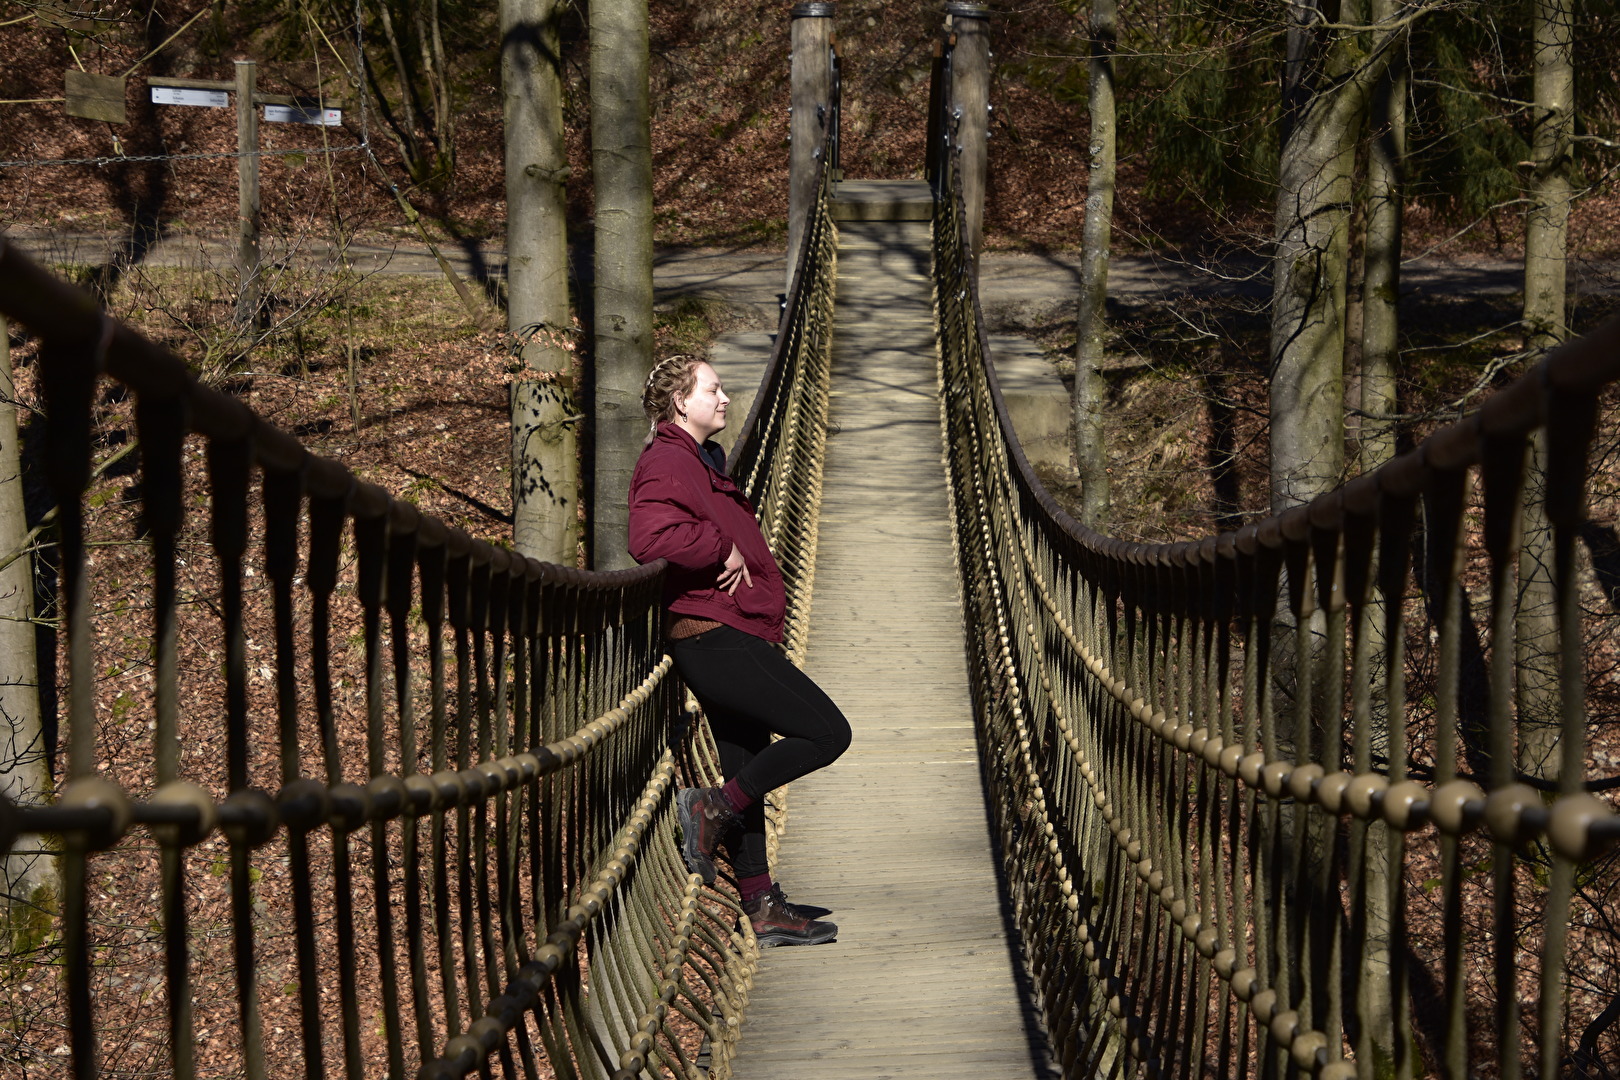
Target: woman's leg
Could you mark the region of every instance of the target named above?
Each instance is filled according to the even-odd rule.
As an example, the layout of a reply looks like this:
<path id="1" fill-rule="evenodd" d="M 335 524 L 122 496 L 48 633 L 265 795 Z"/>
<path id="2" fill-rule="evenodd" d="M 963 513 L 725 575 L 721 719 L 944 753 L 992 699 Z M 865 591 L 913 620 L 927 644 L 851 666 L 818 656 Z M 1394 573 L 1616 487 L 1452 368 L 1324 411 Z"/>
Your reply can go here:
<path id="1" fill-rule="evenodd" d="M 728 626 L 670 643 L 680 674 L 704 708 L 720 752 L 723 775 L 741 793 L 742 801 L 730 807 L 742 816 L 742 831 L 729 845 L 736 874 L 768 882 L 763 799 L 770 790 L 833 762 L 849 746 L 850 725 L 827 695 L 768 642 Z M 706 852 L 714 849 L 706 838 L 699 846 Z M 783 737 L 771 742 L 772 732 Z"/>
<path id="2" fill-rule="evenodd" d="M 815 683 L 768 642 L 725 625 L 695 637 L 672 643 L 672 652 L 684 681 L 711 714 L 722 717 L 729 730 L 738 735 L 747 730 L 781 736 L 778 741 L 752 744 L 760 747 L 733 777 L 751 801 L 760 801 L 768 791 L 832 763 L 847 749 L 851 738 L 850 725 L 839 709 Z"/>
<path id="3" fill-rule="evenodd" d="M 719 753 L 722 775 L 726 781 L 733 780 L 771 741 L 770 730 L 746 717 L 735 714 L 714 702 L 700 699 Z M 733 869 L 739 879 L 758 876 L 769 872 L 765 831 L 764 801 L 758 799 L 740 811 L 741 827 L 729 835 L 726 842 Z"/>
<path id="4" fill-rule="evenodd" d="M 723 789 L 686 789 L 678 793 L 685 859 L 690 867 L 712 883 L 716 872 L 712 856 L 717 845 L 725 841 L 731 853 L 743 909 L 761 946 L 818 944 L 837 939 L 837 925 L 818 919 L 828 911 L 789 904 L 771 878 L 766 855 L 764 797 L 770 790 L 831 763 L 847 749 L 851 736 L 849 723 L 828 696 L 768 642 L 729 627 L 722 627 L 672 644 L 671 651 L 683 678 L 704 708 L 719 747 L 727 783 Z"/>

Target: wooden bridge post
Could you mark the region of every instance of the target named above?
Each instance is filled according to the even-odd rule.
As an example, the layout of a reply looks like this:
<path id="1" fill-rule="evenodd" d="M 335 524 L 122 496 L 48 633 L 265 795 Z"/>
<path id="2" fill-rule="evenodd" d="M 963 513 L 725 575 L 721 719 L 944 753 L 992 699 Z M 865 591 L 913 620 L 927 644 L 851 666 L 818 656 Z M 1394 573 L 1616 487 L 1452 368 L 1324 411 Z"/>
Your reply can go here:
<path id="1" fill-rule="evenodd" d="M 971 253 L 976 261 L 982 247 L 983 208 L 986 182 L 990 68 L 989 23 L 990 9 L 985 4 L 953 2 L 946 5 L 947 30 L 953 39 L 951 66 L 951 109 L 947 122 L 954 125 L 953 144 L 958 155 L 958 165 Z"/>
<path id="2" fill-rule="evenodd" d="M 239 211 L 237 264 L 239 283 L 235 315 L 237 325 L 255 331 L 259 322 L 260 296 L 260 239 L 259 235 L 260 197 L 257 121 L 256 88 L 256 63 L 252 60 L 236 60 L 235 65 L 235 102 L 238 142 Z"/>
<path id="3" fill-rule="evenodd" d="M 787 291 L 791 291 L 794 274 L 802 248 L 804 228 L 809 209 L 816 197 L 816 172 L 827 123 L 832 122 L 833 26 L 837 6 L 835 2 L 796 2 L 791 9 L 791 65 L 790 176 L 787 255 Z"/>

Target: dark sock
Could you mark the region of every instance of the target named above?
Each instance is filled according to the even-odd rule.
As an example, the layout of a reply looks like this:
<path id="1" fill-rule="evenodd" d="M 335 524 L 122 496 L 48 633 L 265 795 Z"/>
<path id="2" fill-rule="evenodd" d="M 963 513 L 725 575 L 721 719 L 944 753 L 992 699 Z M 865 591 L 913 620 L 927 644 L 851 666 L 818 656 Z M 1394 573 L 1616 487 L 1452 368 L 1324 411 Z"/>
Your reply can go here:
<path id="1" fill-rule="evenodd" d="M 740 814 L 748 808 L 754 801 L 743 792 L 735 778 L 728 781 L 720 790 L 726 802 L 734 812 Z"/>
<path id="2" fill-rule="evenodd" d="M 762 874 L 743 876 L 738 879 L 738 886 L 742 902 L 747 903 L 759 898 L 769 892 L 773 883 L 769 871 Z"/>

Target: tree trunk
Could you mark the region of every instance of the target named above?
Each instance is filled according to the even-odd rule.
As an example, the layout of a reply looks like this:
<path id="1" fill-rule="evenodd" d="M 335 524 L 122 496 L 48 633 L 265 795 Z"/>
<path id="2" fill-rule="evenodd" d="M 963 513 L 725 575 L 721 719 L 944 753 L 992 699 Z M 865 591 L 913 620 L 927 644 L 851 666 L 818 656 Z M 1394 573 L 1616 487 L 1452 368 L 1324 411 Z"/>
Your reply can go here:
<path id="1" fill-rule="evenodd" d="M 1524 306 L 1523 313 L 1527 348 L 1546 351 L 1566 339 L 1566 266 L 1574 85 L 1573 42 L 1574 0 L 1535 0 L 1532 167 L 1527 193 L 1531 207 L 1526 221 Z M 1522 771 L 1549 778 L 1557 776 L 1558 714 L 1557 623 L 1552 575 L 1553 539 L 1544 504 L 1547 452 L 1544 432 L 1534 438 L 1527 463 L 1519 570 L 1519 604 L 1516 624 L 1518 763 Z"/>
<path id="2" fill-rule="evenodd" d="M 1114 208 L 1116 164 L 1114 74 L 1113 55 L 1117 40 L 1117 0 L 1094 0 L 1091 21 L 1092 48 L 1089 74 L 1090 164 L 1081 254 L 1082 276 L 1078 313 L 1075 378 L 1072 403 L 1075 459 L 1081 484 L 1081 522 L 1094 529 L 1104 529 L 1109 516 L 1110 488 L 1104 432 L 1105 385 L 1100 371 L 1105 357 L 1104 341 L 1112 215 Z"/>
<path id="3" fill-rule="evenodd" d="M 1271 338 L 1271 509 L 1278 514 L 1333 488 L 1341 481 L 1344 463 L 1344 365 L 1348 249 L 1355 157 L 1371 88 L 1387 62 L 1388 50 L 1371 53 L 1353 33 L 1322 34 L 1308 71 L 1291 67 L 1286 82 L 1315 88 L 1287 130 L 1280 153 Z M 1302 760 L 1323 753 L 1332 768 L 1343 747 L 1328 744 L 1317 720 L 1342 705 L 1325 699 L 1335 681 L 1327 667 L 1343 661 L 1326 653 L 1326 613 L 1313 603 L 1304 560 L 1287 559 L 1287 587 L 1279 591 L 1277 615 L 1272 628 L 1272 691 L 1276 702 L 1294 712 L 1291 746 L 1279 749 Z M 1327 893 L 1336 833 L 1320 820 L 1283 810 L 1288 829 L 1301 828 L 1299 880 Z M 1312 963 L 1332 936 L 1323 923 L 1296 909 L 1284 913 L 1278 930 L 1285 940 L 1310 941 Z M 1346 1 L 1340 20 L 1362 22 L 1355 5 Z M 1342 1033 L 1334 1025 L 1325 1032 L 1336 1046 Z"/>
<path id="4" fill-rule="evenodd" d="M 1291 54 L 1285 88 L 1317 88 L 1300 104 L 1285 100 L 1285 119 L 1292 112 L 1280 153 L 1276 217 L 1271 326 L 1271 475 L 1273 512 L 1282 512 L 1339 484 L 1344 464 L 1344 393 L 1343 370 L 1349 222 L 1355 152 L 1371 91 L 1387 68 L 1393 53 L 1389 40 L 1380 40 L 1370 52 L 1354 32 L 1293 28 L 1289 36 L 1320 43 L 1309 64 Z M 1345 2 L 1340 21 L 1360 22 L 1359 5 Z"/>
<path id="5" fill-rule="evenodd" d="M 1374 90 L 1369 111 L 1371 138 L 1368 158 L 1360 363 L 1360 416 L 1357 437 L 1358 470 L 1369 472 L 1396 456 L 1395 423 L 1387 418 L 1399 411 L 1394 373 L 1398 357 L 1399 271 L 1403 248 L 1404 177 L 1406 153 L 1406 98 L 1408 77 L 1404 40 L 1392 44 L 1396 56 Z M 1401 900 L 1391 889 L 1398 887 L 1399 861 L 1391 863 L 1390 831 L 1380 823 L 1366 826 L 1365 934 L 1360 1008 L 1366 1023 L 1356 1050 L 1382 1076 L 1392 1068 L 1396 1051 L 1390 976 L 1391 962 L 1391 911 Z M 1376 689 L 1369 696 L 1368 759 L 1388 758 L 1390 749 L 1388 704 L 1383 692 L 1388 673 L 1387 602 L 1374 573 L 1366 611 L 1359 623 L 1369 664 L 1364 681 Z M 1370 20 L 1376 27 L 1399 15 L 1399 0 L 1371 0 Z"/>
<path id="6" fill-rule="evenodd" d="M 1281 141 L 1286 143 L 1309 107 L 1319 84 L 1324 41 L 1317 24 L 1323 21 L 1321 0 L 1297 0 L 1287 6 L 1288 18 L 1285 36 L 1285 58 L 1282 82 Z"/>
<path id="7" fill-rule="evenodd" d="M 1361 111 L 1351 83 L 1311 100 L 1282 150 L 1275 228 L 1276 243 L 1271 339 L 1271 509 L 1277 514 L 1337 485 L 1344 465 L 1343 368 L 1348 224 L 1354 151 Z"/>
<path id="8" fill-rule="evenodd" d="M 1359 423 L 1358 455 L 1361 472 L 1371 471 L 1395 456 L 1394 421 L 1377 418 L 1393 416 L 1398 410 L 1394 370 L 1399 355 L 1398 313 L 1403 234 L 1404 179 L 1406 151 L 1406 99 L 1408 76 L 1404 57 L 1394 62 L 1376 87 L 1370 111 L 1373 129 L 1368 166 L 1365 265 L 1362 294 L 1361 407 L 1364 414 Z M 1372 20 L 1376 25 L 1393 17 L 1396 12 L 1395 0 L 1372 0 Z"/>
<path id="9" fill-rule="evenodd" d="M 1362 358 L 1364 334 L 1364 287 L 1366 268 L 1366 191 L 1369 165 L 1366 140 L 1362 139 L 1358 143 L 1352 174 L 1352 201 L 1348 227 L 1344 351 L 1342 362 L 1345 412 L 1346 473 L 1354 470 L 1359 454 Z"/>
<path id="10" fill-rule="evenodd" d="M 523 366 L 543 377 L 514 379 L 511 392 L 513 533 L 516 549 L 526 556 L 570 566 L 576 565 L 578 546 L 578 456 L 572 374 L 571 330 L 566 233 L 566 179 L 559 24 L 561 0 L 503 0 L 501 11 L 506 150 L 508 329 L 520 338 Z"/>
<path id="11" fill-rule="evenodd" d="M 421 154 L 417 121 L 418 106 L 415 97 L 415 90 L 393 23 L 388 0 L 380 0 L 377 8 L 394 64 L 400 93 L 403 127 L 401 145 L 407 170 L 415 180 L 421 181 L 427 173 Z"/>
<path id="12" fill-rule="evenodd" d="M 42 801 L 51 790 L 39 697 L 33 619 L 33 557 L 23 553 L 0 571 L 0 792 L 14 803 L 25 805 Z M 0 866 L 0 907 L 9 936 L 24 932 L 54 907 L 56 866 L 49 856 L 24 853 L 41 851 L 44 846 L 37 835 L 19 836 Z M 22 486 L 20 449 L 6 319 L 0 315 L 0 558 L 27 546 L 28 534 Z"/>
<path id="13" fill-rule="evenodd" d="M 595 267 L 594 282 L 595 468 L 592 506 L 594 567 L 615 570 L 633 565 L 627 550 L 628 482 L 648 428 L 639 399 L 653 359 L 652 206 L 648 70 L 649 66 L 648 9 L 646 0 L 595 0 L 590 6 L 590 78 L 593 172 L 595 187 Z"/>

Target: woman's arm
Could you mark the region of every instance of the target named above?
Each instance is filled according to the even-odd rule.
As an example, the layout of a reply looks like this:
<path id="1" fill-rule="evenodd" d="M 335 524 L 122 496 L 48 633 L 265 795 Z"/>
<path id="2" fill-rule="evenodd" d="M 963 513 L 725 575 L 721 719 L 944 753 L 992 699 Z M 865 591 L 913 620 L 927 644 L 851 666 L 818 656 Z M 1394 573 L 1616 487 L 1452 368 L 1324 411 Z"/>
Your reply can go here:
<path id="1" fill-rule="evenodd" d="M 633 557 L 642 564 L 664 557 L 673 565 L 689 570 L 718 569 L 724 566 L 734 547 L 713 523 L 700 517 L 684 486 L 670 478 L 654 479 L 648 478 L 633 486 L 630 499 L 628 546 Z"/>

